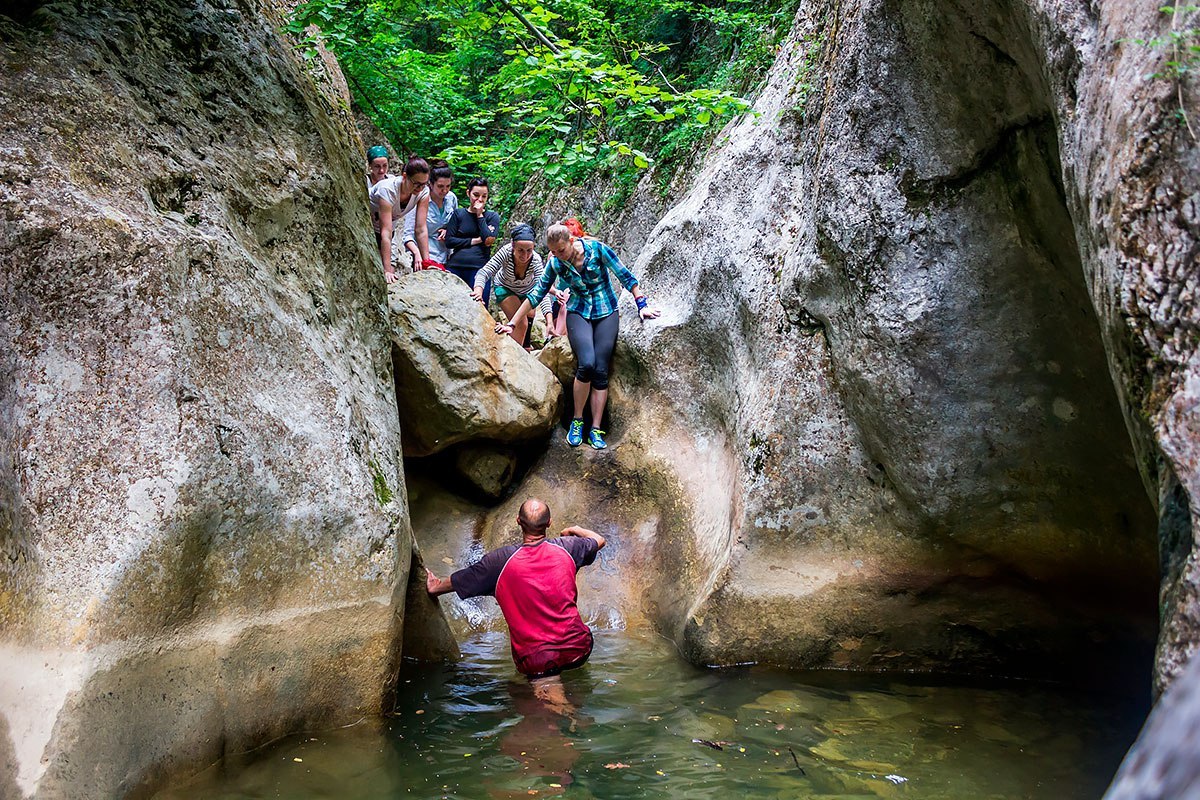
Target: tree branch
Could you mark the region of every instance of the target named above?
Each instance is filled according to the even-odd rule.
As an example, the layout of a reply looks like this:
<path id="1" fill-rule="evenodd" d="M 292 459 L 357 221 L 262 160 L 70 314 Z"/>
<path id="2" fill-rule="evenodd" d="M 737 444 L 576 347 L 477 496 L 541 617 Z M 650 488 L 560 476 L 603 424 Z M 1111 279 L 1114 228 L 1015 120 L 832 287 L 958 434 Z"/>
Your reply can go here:
<path id="1" fill-rule="evenodd" d="M 497 2 L 516 18 L 539 42 L 549 50 L 556 55 L 561 54 L 561 49 L 554 43 L 538 28 L 531 22 L 507 0 L 497 0 Z"/>

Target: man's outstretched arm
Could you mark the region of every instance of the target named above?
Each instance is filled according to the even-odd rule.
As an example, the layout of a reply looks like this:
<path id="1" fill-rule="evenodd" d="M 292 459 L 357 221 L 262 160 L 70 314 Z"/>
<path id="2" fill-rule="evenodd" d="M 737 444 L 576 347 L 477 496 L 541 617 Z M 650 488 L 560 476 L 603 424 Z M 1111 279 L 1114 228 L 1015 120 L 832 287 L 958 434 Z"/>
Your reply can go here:
<path id="1" fill-rule="evenodd" d="M 593 531 L 576 526 L 572 526 L 562 530 L 560 535 L 565 536 L 574 536 L 591 539 L 597 543 L 597 551 L 604 548 L 606 541 L 603 536 Z"/>
<path id="2" fill-rule="evenodd" d="M 427 591 L 433 598 L 454 591 L 450 578 L 439 578 L 430 570 L 426 567 L 427 577 Z"/>

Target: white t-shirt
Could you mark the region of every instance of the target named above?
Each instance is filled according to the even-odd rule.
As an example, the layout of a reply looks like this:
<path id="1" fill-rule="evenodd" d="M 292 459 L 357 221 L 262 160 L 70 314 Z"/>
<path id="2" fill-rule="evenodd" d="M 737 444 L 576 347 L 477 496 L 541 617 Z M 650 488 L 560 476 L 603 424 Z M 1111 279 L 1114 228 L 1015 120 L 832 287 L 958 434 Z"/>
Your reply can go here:
<path id="1" fill-rule="evenodd" d="M 428 187 L 424 187 L 421 192 L 410 195 L 409 202 L 402 208 L 397 203 L 401 184 L 403 179 L 399 176 L 389 176 L 376 183 L 371 189 L 369 196 L 377 233 L 381 228 L 378 219 L 378 214 L 382 198 L 387 200 L 392 205 L 392 224 L 394 233 L 398 228 L 402 231 L 411 231 L 412 227 L 405 228 L 403 224 L 397 224 L 409 211 L 414 211 L 415 222 L 415 209 L 421 198 L 428 197 Z"/>

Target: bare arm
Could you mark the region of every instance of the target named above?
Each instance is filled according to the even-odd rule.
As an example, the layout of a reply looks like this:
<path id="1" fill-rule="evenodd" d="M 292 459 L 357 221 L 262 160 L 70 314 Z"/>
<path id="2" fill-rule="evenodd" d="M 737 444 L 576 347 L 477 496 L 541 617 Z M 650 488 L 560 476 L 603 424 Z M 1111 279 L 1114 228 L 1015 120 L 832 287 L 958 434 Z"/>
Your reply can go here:
<path id="1" fill-rule="evenodd" d="M 510 334 L 513 328 L 512 321 L 521 319 L 523 315 L 527 315 L 533 307 L 527 297 L 518 308 L 507 324 L 499 323 L 495 326 L 495 332 L 499 334 Z"/>
<path id="2" fill-rule="evenodd" d="M 386 279 L 389 284 L 397 278 L 391 262 L 391 254 L 393 231 L 392 204 L 382 197 L 379 203 L 380 229 L 380 252 Z"/>
<path id="3" fill-rule="evenodd" d="M 429 202 L 429 197 L 427 193 L 423 193 L 415 209 L 414 228 L 414 238 L 421 256 L 421 264 L 414 266 L 418 269 L 424 266 L 424 262 L 429 260 L 429 251 L 427 217 Z"/>
<path id="4" fill-rule="evenodd" d="M 606 544 L 605 538 L 601 535 L 593 531 L 576 526 L 572 526 L 563 530 L 560 535 L 565 536 L 573 536 L 591 539 L 597 543 L 597 550 L 603 549 Z"/>
<path id="5" fill-rule="evenodd" d="M 450 578 L 439 578 L 430 570 L 426 567 L 427 577 L 427 591 L 431 596 L 436 598 L 441 595 L 446 594 L 454 590 Z"/>
<path id="6" fill-rule="evenodd" d="M 500 273 L 504 262 L 511 252 L 512 247 L 511 243 L 507 243 L 499 248 L 476 274 L 472 294 L 475 299 L 481 302 L 483 298 L 483 291 L 488 280 L 495 280 L 496 275 Z"/>

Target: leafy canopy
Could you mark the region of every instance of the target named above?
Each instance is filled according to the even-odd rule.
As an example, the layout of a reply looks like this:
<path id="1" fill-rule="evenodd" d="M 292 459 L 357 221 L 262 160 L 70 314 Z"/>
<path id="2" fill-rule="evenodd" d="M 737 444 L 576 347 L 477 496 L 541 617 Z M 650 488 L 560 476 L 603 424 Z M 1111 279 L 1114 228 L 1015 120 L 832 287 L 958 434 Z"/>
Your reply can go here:
<path id="1" fill-rule="evenodd" d="M 306 0 L 296 7 L 287 27 L 312 54 L 319 39 L 337 55 L 357 103 L 404 153 L 446 157 L 462 177 L 474 171 L 489 176 L 503 205 L 510 205 L 535 170 L 553 183 L 580 182 L 600 170 L 628 178 L 662 158 L 674 157 L 709 137 L 722 118 L 748 108 L 744 95 L 758 84 L 794 11 L 795 0 Z"/>

